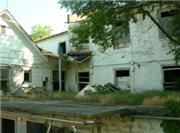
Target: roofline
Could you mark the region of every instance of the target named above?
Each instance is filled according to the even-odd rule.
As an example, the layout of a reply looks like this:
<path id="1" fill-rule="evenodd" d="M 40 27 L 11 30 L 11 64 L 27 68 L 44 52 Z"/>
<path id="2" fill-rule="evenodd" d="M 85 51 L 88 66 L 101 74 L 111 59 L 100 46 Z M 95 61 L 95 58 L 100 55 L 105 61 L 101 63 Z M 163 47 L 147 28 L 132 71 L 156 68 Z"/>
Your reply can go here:
<path id="1" fill-rule="evenodd" d="M 39 42 L 53 38 L 58 36 L 61 35 L 68 33 L 69 32 L 65 31 L 63 32 L 62 32 L 55 34 L 52 35 L 41 39 L 36 41 L 35 42 L 35 43 L 39 43 Z"/>
<path id="2" fill-rule="evenodd" d="M 17 28 L 18 28 L 21 33 L 25 35 L 26 38 L 31 44 L 34 48 L 41 56 L 41 57 L 47 61 L 49 60 L 43 55 L 39 49 L 40 48 L 36 45 L 35 44 L 28 34 L 18 22 L 8 10 L 6 9 L 7 10 L 3 10 L 0 14 L 0 16 L 4 14 L 8 15 L 11 19 L 15 21 L 15 23 L 14 23 Z"/>

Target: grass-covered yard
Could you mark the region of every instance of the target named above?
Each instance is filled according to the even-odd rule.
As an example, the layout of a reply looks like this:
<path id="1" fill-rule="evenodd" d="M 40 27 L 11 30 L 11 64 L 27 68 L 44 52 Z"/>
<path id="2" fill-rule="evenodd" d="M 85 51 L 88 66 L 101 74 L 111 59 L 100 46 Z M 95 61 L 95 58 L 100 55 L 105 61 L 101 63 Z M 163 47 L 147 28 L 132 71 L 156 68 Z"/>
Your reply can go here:
<path id="1" fill-rule="evenodd" d="M 58 93 L 60 92 L 55 92 L 44 94 L 30 94 L 24 99 L 39 100 L 71 100 L 83 102 L 91 102 L 96 104 L 105 105 L 116 105 L 114 104 L 123 105 L 161 105 L 166 101 L 170 99 L 174 99 L 178 101 L 180 101 L 180 92 L 178 91 L 152 91 L 139 94 L 133 94 L 128 91 L 121 91 L 119 92 L 102 92 L 94 94 L 88 95 L 81 97 L 76 97 L 76 94 L 78 93 L 68 92 L 64 92 Z M 12 95 L 7 95 L 2 97 L 3 98 L 9 98 L 13 99 L 17 98 Z"/>

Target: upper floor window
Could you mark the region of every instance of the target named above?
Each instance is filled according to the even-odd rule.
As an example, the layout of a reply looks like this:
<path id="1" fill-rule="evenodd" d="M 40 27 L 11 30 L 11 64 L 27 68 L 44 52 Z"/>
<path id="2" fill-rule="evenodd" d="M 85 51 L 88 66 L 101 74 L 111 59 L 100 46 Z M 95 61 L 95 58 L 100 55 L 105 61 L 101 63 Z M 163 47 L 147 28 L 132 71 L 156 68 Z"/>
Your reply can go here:
<path id="1" fill-rule="evenodd" d="M 121 29 L 120 25 L 121 27 L 121 23 L 116 26 L 118 27 L 114 29 L 119 31 L 118 32 L 118 33 L 116 37 L 118 40 L 118 44 L 120 45 L 114 46 L 114 49 L 117 49 L 121 47 L 121 46 L 130 42 L 130 37 L 129 30 L 129 26 L 128 24 L 126 33 L 123 33 L 119 32 Z"/>
<path id="2" fill-rule="evenodd" d="M 172 10 L 170 11 L 166 11 L 160 12 L 159 16 L 158 20 L 159 18 L 159 23 L 165 31 L 169 33 L 171 36 L 172 34 L 172 30 L 171 23 L 173 18 L 172 17 L 178 12 L 176 10 Z M 163 32 L 159 30 L 159 37 L 162 38 L 166 38 L 166 36 Z"/>
<path id="3" fill-rule="evenodd" d="M 2 25 L 0 27 L 0 34 L 4 34 L 5 36 L 6 32 L 6 26 Z"/>
<path id="4" fill-rule="evenodd" d="M 59 43 L 58 52 L 58 54 L 66 54 L 66 42 L 61 42 L 63 43 Z"/>

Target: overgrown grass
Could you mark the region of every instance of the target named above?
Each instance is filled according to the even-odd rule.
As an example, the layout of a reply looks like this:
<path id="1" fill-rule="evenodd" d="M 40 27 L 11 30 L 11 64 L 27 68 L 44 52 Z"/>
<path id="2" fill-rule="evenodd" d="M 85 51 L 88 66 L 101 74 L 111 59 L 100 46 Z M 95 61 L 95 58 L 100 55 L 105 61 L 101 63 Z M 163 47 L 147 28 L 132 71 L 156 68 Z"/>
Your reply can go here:
<path id="1" fill-rule="evenodd" d="M 34 99 L 43 100 L 74 100 L 75 96 L 77 93 L 73 92 L 60 92 L 62 93 L 56 92 L 50 92 L 52 93 L 42 94 L 38 94 L 32 93 L 34 94 L 29 94 L 28 93 L 27 98 L 34 100 Z"/>
<path id="2" fill-rule="evenodd" d="M 177 101 L 180 101 L 180 91 L 151 91 L 143 93 L 137 94 L 133 94 L 128 91 L 122 91 L 120 92 L 101 92 L 94 94 L 88 95 L 81 97 L 76 97 L 76 94 L 78 93 L 70 92 L 64 92 L 58 93 L 60 92 L 55 92 L 43 94 L 29 94 L 27 97 L 27 99 L 36 100 L 72 100 L 82 102 L 90 102 L 102 105 L 117 105 L 115 104 L 122 105 L 161 105 L 165 102 L 170 99 L 173 99 Z"/>
<path id="3" fill-rule="evenodd" d="M 83 97 L 75 98 L 75 100 L 80 101 L 89 101 L 94 103 L 98 103 L 102 105 L 113 105 L 117 104 L 124 105 L 143 105 L 141 104 L 148 105 L 161 105 L 166 101 L 170 99 L 174 99 L 178 101 L 180 101 L 180 92 L 170 91 L 151 91 L 139 94 L 133 94 L 128 91 L 120 91 L 122 92 L 110 93 L 100 93 L 92 95 L 85 96 Z"/>

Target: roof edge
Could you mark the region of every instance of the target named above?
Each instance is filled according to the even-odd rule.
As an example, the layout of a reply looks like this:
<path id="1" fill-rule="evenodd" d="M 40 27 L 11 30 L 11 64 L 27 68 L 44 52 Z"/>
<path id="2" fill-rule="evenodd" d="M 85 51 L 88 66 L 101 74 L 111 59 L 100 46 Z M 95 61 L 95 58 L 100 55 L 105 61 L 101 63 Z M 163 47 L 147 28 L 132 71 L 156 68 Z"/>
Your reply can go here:
<path id="1" fill-rule="evenodd" d="M 50 39 L 58 36 L 61 35 L 68 33 L 69 32 L 65 31 L 55 34 L 52 35 L 41 39 L 34 42 L 38 45 L 37 43 L 41 42 L 42 41 Z"/>

